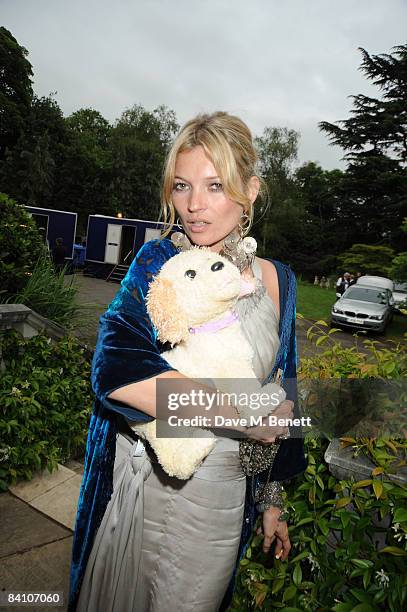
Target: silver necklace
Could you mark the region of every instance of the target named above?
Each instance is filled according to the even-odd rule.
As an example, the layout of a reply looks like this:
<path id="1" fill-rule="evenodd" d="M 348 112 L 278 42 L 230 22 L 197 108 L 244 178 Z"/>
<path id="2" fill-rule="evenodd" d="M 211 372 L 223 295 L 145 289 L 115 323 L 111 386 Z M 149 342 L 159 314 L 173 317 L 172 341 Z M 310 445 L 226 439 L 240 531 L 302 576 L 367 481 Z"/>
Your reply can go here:
<path id="1" fill-rule="evenodd" d="M 255 256 L 257 248 L 257 242 L 254 238 L 249 236 L 242 238 L 238 232 L 234 230 L 224 239 L 222 248 L 218 253 L 225 257 L 235 265 L 242 272 L 247 268 L 252 266 Z M 207 247 L 200 247 L 191 243 L 187 235 L 181 232 L 174 232 L 171 237 L 171 241 L 179 251 L 185 251 L 194 248 L 209 248 Z"/>

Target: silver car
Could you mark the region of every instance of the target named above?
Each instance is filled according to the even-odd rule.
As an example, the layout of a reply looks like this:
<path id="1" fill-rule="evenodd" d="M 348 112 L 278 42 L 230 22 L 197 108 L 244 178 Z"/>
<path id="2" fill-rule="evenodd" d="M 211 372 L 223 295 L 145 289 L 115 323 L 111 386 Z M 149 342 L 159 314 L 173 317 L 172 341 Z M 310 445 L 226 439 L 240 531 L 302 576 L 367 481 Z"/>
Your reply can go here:
<path id="1" fill-rule="evenodd" d="M 337 302 L 333 305 L 331 315 L 331 327 L 346 327 L 383 332 L 393 317 L 393 312 L 391 303 L 392 299 L 392 292 L 388 289 L 360 286 L 356 284 L 348 288 Z"/>

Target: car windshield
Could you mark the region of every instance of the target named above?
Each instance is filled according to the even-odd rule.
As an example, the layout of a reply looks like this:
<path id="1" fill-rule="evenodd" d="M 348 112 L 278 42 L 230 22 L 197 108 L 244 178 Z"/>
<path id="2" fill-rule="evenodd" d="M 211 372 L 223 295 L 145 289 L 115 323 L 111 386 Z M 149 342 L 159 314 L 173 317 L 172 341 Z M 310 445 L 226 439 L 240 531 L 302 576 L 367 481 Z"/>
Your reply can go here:
<path id="1" fill-rule="evenodd" d="M 395 289 L 394 289 L 396 292 L 407 293 L 407 283 L 395 283 Z"/>
<path id="2" fill-rule="evenodd" d="M 387 298 L 386 291 L 372 288 L 368 288 L 352 286 L 341 296 L 348 299 L 364 301 L 380 304 L 387 304 Z"/>

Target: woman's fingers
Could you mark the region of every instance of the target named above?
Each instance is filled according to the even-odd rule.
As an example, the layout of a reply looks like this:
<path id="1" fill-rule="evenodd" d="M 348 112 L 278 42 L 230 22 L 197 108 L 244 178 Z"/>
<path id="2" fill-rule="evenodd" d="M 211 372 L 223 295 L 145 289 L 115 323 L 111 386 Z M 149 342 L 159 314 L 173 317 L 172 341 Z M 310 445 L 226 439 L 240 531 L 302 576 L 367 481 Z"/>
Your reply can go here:
<path id="1" fill-rule="evenodd" d="M 291 400 L 285 400 L 278 405 L 275 411 L 273 411 L 273 415 L 275 415 L 280 418 L 292 418 L 294 413 L 294 402 Z"/>
<path id="2" fill-rule="evenodd" d="M 271 545 L 275 538 L 275 535 L 270 536 L 266 535 L 264 536 L 263 547 L 263 551 L 264 553 L 268 553 L 271 547 Z"/>
<path id="3" fill-rule="evenodd" d="M 288 535 L 285 538 L 277 537 L 277 541 L 275 551 L 275 557 L 283 561 L 287 559 L 289 552 L 291 549 L 291 544 Z"/>
<path id="4" fill-rule="evenodd" d="M 281 560 L 285 560 L 288 556 L 289 552 L 291 549 L 291 544 L 288 533 L 288 524 L 284 521 L 279 521 L 276 534 L 277 538 L 277 542 L 275 552 L 275 556 Z"/>
<path id="5" fill-rule="evenodd" d="M 282 419 L 282 424 L 270 425 L 269 417 L 262 417 L 262 425 L 250 428 L 248 431 L 249 436 L 264 444 L 275 443 L 277 436 L 289 434 L 289 428 L 283 423 L 287 419 L 291 419 L 293 416 L 294 401 L 290 400 L 284 400 L 273 413 L 278 419 Z"/>
<path id="6" fill-rule="evenodd" d="M 285 424 L 269 425 L 269 417 L 264 417 L 263 422 L 264 422 L 263 431 L 264 435 L 262 436 L 260 441 L 266 444 L 273 443 L 276 441 L 277 436 L 289 434 L 289 428 Z M 273 413 L 273 416 L 283 420 L 289 419 L 293 418 L 293 414 L 294 402 L 291 400 L 284 400 Z"/>

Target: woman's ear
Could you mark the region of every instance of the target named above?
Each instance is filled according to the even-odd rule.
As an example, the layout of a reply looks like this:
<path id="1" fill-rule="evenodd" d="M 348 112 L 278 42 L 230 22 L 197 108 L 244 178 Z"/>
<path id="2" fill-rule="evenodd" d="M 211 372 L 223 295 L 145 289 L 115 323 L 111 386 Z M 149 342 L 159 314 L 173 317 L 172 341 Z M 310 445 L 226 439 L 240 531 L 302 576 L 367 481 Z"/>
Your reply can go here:
<path id="1" fill-rule="evenodd" d="M 187 338 L 189 332 L 187 318 L 185 314 L 178 304 L 177 295 L 172 283 L 170 280 L 156 277 L 150 284 L 146 299 L 147 310 L 154 325 L 157 331 L 157 337 L 162 343 L 169 342 L 172 346 Z"/>
<path id="2" fill-rule="evenodd" d="M 255 175 L 253 175 L 249 180 L 248 186 L 249 196 L 250 199 L 252 204 L 254 203 L 259 193 L 260 189 L 260 182 L 259 178 Z"/>

